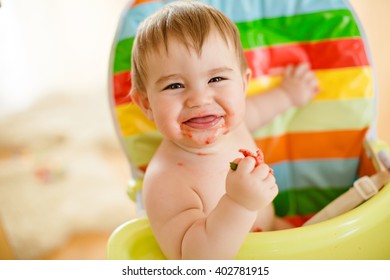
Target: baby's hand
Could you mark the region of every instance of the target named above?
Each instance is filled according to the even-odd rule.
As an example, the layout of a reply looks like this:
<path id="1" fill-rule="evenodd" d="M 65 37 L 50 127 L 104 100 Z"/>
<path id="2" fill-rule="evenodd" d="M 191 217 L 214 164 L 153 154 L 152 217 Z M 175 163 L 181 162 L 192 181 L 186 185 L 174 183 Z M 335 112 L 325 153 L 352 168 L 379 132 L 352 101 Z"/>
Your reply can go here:
<path id="1" fill-rule="evenodd" d="M 285 68 L 284 73 L 284 78 L 280 86 L 280 87 L 285 93 L 293 106 L 301 106 L 307 103 L 319 92 L 318 87 L 318 82 L 314 74 L 310 69 L 308 64 L 302 63 L 296 66 L 289 65 Z"/>
<path id="2" fill-rule="evenodd" d="M 229 197 L 237 203 L 252 211 L 256 211 L 265 207 L 271 203 L 277 194 L 278 190 L 275 178 L 270 170 L 271 170 L 267 164 L 263 163 L 256 166 L 256 161 L 254 157 L 249 156 L 242 159 L 237 159 L 233 161 L 237 164 L 236 170 L 230 170 L 227 176 L 226 185 L 226 192 Z"/>

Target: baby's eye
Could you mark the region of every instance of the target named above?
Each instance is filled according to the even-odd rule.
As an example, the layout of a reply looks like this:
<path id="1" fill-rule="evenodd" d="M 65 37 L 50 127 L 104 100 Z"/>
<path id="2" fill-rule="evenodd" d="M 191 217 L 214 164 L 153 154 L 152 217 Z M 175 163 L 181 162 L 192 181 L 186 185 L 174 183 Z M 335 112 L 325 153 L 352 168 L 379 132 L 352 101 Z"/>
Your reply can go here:
<path id="1" fill-rule="evenodd" d="M 164 90 L 173 89 L 177 89 L 184 88 L 184 86 L 182 84 L 178 83 L 175 83 L 171 84 L 165 87 Z"/>
<path id="2" fill-rule="evenodd" d="M 224 80 L 224 78 L 220 77 L 214 77 L 210 79 L 209 82 L 210 83 L 219 82 Z"/>

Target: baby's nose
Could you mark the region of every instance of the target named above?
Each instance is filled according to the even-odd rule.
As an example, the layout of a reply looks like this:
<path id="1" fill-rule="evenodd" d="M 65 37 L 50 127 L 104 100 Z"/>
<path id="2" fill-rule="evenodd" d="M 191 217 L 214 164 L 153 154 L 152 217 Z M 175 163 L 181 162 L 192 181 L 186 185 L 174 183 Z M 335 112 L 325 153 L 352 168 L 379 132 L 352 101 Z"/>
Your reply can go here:
<path id="1" fill-rule="evenodd" d="M 212 93 L 210 90 L 206 89 L 194 89 L 188 92 L 188 96 L 186 102 L 186 106 L 191 107 L 189 108 L 196 107 L 200 107 L 211 103 L 212 99 Z"/>

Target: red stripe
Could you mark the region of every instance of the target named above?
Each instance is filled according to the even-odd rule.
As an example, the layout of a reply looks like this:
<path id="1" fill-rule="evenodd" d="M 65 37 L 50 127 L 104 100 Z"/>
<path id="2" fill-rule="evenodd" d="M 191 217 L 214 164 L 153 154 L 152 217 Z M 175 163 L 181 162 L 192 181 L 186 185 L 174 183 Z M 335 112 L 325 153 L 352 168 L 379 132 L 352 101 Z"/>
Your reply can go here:
<path id="1" fill-rule="evenodd" d="M 291 224 L 294 227 L 299 227 L 304 226 L 302 225 L 312 217 L 315 215 L 313 214 L 308 214 L 310 215 L 306 215 L 298 216 L 300 215 L 292 216 L 286 216 L 282 218 L 284 220 Z"/>
<path id="2" fill-rule="evenodd" d="M 123 72 L 115 74 L 114 74 L 113 78 L 114 96 L 115 104 L 118 105 L 131 102 L 131 99 L 129 93 L 130 93 L 131 85 L 130 71 L 125 71 L 127 72 Z"/>
<path id="3" fill-rule="evenodd" d="M 359 37 L 355 39 L 349 39 L 335 40 L 323 42 L 300 44 L 295 44 L 247 50 L 245 54 L 248 64 L 252 71 L 252 75 L 254 78 L 272 73 L 271 71 L 289 64 L 296 64 L 302 62 L 309 62 L 313 70 L 328 69 L 363 66 L 369 65 L 363 42 Z M 130 75 L 130 71 L 126 71 L 114 75 L 114 90 L 115 102 L 117 105 L 132 101 L 128 95 L 131 87 Z"/>
<path id="4" fill-rule="evenodd" d="M 313 70 L 324 69 L 329 69 L 349 67 L 364 66 L 368 65 L 368 61 L 363 41 L 359 38 L 345 39 L 325 41 L 313 43 L 293 44 L 248 50 L 245 53 L 250 68 L 251 68 L 253 77 L 257 77 L 269 74 L 273 69 L 283 67 L 289 64 L 296 64 L 302 62 L 309 62 Z"/>

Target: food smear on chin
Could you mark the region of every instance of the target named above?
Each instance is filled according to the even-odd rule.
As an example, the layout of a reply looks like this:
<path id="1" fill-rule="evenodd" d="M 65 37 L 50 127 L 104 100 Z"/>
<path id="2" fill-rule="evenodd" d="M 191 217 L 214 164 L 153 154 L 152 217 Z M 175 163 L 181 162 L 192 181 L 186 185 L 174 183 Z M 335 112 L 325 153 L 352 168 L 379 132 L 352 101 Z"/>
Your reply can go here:
<path id="1" fill-rule="evenodd" d="M 253 157 L 255 160 L 255 167 L 259 166 L 259 165 L 264 163 L 264 157 L 263 152 L 259 149 L 255 152 L 257 153 L 252 153 L 252 152 L 246 149 L 239 149 L 239 152 L 243 154 L 244 157 Z M 232 170 L 236 170 L 238 165 L 237 163 L 231 162 L 230 163 L 230 167 Z M 270 174 L 274 175 L 274 172 L 272 168 L 270 168 Z"/>
<path id="2" fill-rule="evenodd" d="M 191 139 L 192 138 L 192 134 L 190 132 L 182 131 L 182 135 L 186 137 Z"/>
<path id="3" fill-rule="evenodd" d="M 181 124 L 180 127 L 181 134 L 185 137 L 190 138 L 192 138 L 192 134 L 189 130 L 185 128 L 183 124 Z"/>

